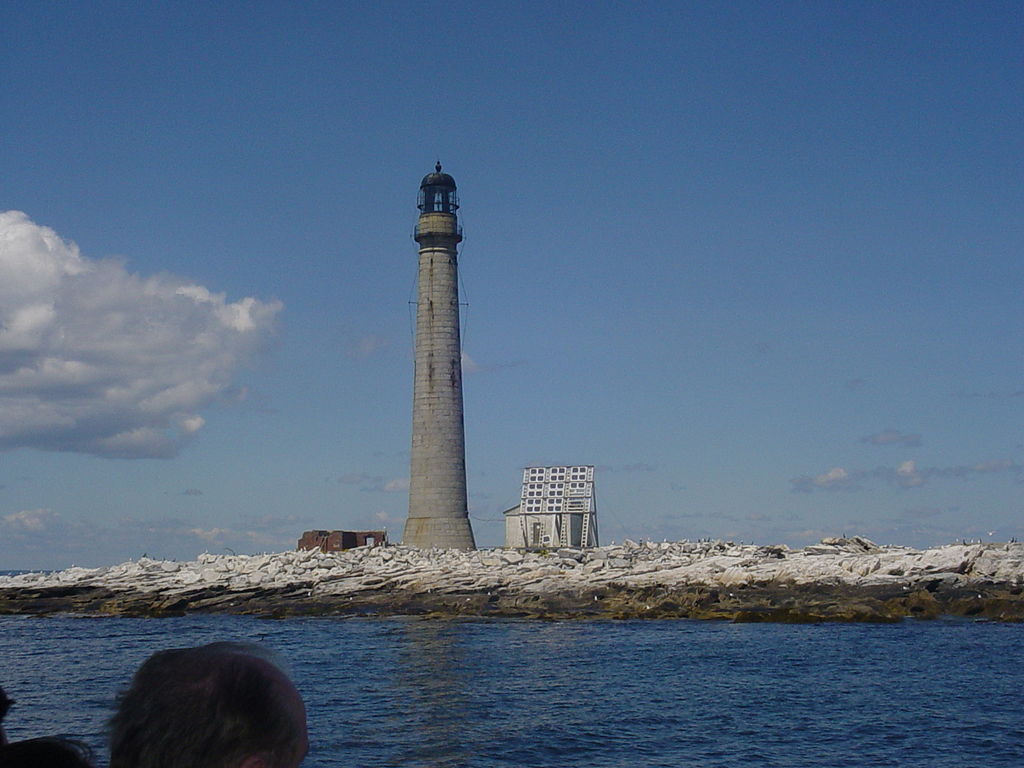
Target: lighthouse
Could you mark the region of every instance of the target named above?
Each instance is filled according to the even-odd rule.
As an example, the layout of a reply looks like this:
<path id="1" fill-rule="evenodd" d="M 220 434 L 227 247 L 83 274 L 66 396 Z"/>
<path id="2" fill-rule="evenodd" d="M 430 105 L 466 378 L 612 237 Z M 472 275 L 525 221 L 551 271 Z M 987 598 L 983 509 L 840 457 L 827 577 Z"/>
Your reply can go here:
<path id="1" fill-rule="evenodd" d="M 475 549 L 475 544 L 468 516 L 459 313 L 457 247 L 463 238 L 457 217 L 458 201 L 455 181 L 438 162 L 433 173 L 426 175 L 421 182 L 418 201 L 419 216 L 415 231 L 419 251 L 409 509 L 403 539 L 404 544 L 424 548 Z"/>

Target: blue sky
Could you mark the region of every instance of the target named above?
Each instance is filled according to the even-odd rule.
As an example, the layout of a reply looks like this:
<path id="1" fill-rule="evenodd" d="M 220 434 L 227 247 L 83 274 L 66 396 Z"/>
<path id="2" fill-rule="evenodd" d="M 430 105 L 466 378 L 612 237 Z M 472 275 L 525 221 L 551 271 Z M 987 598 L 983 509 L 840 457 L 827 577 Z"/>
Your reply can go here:
<path id="1" fill-rule="evenodd" d="M 398 538 L 407 508 L 416 245 L 411 239 L 419 180 L 439 158 L 460 185 L 466 421 L 471 515 L 479 544 L 501 543 L 501 511 L 517 501 L 521 468 L 529 464 L 594 463 L 602 539 L 722 537 L 797 546 L 843 532 L 911 546 L 1024 535 L 1024 347 L 1020 258 L 1024 244 L 1024 20 L 1015 3 L 79 3 L 12 2 L 0 14 L 0 211 L 0 265 L 0 568 L 100 565 L 142 555 L 189 558 L 204 550 L 249 552 L 290 548 L 304 528 L 387 528 Z"/>

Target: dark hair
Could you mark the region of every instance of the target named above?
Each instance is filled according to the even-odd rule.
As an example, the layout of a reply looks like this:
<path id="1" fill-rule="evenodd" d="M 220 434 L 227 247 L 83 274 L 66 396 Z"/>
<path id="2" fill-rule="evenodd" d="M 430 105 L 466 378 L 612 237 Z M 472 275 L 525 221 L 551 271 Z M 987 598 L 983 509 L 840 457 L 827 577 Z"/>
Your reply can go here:
<path id="1" fill-rule="evenodd" d="M 111 768 L 235 768 L 248 756 L 262 755 L 269 766 L 283 766 L 296 756 L 302 734 L 283 691 L 284 674 L 271 663 L 263 649 L 223 643 L 196 648 L 164 650 L 153 655 L 138 669 L 128 690 L 120 695 L 116 715 L 110 720 Z"/>
<path id="2" fill-rule="evenodd" d="M 0 768 L 92 768 L 90 749 L 80 742 L 56 737 L 43 737 L 9 743 L 0 747 Z"/>

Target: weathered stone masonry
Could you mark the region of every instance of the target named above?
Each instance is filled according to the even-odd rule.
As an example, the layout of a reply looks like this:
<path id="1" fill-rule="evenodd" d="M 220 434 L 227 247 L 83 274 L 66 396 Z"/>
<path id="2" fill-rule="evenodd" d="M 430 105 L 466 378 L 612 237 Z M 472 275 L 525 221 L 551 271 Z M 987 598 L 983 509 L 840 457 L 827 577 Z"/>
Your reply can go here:
<path id="1" fill-rule="evenodd" d="M 442 172 L 439 162 L 435 173 L 428 174 L 421 182 L 418 220 L 415 237 L 419 245 L 419 255 L 409 512 L 403 538 L 403 544 L 422 548 L 475 549 L 475 544 L 468 516 L 459 314 L 457 247 L 462 238 L 457 219 L 458 202 L 454 178 Z"/>

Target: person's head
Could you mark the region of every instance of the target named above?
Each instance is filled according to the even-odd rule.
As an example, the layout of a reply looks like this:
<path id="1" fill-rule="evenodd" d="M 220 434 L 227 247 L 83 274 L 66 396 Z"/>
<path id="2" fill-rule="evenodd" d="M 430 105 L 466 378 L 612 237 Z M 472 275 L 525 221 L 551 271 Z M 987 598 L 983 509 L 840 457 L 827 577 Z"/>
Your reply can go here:
<path id="1" fill-rule="evenodd" d="M 136 672 L 128 690 L 120 695 L 115 716 L 110 720 L 111 768 L 295 768 L 301 762 L 308 747 L 304 706 L 300 695 L 281 668 L 270 659 L 274 657 L 259 647 L 233 643 L 217 643 L 196 648 L 164 650 L 151 656 Z"/>
<path id="2" fill-rule="evenodd" d="M 87 747 L 79 742 L 57 737 L 45 737 L 18 741 L 0 745 L 0 768 L 92 768 L 91 755 Z"/>

